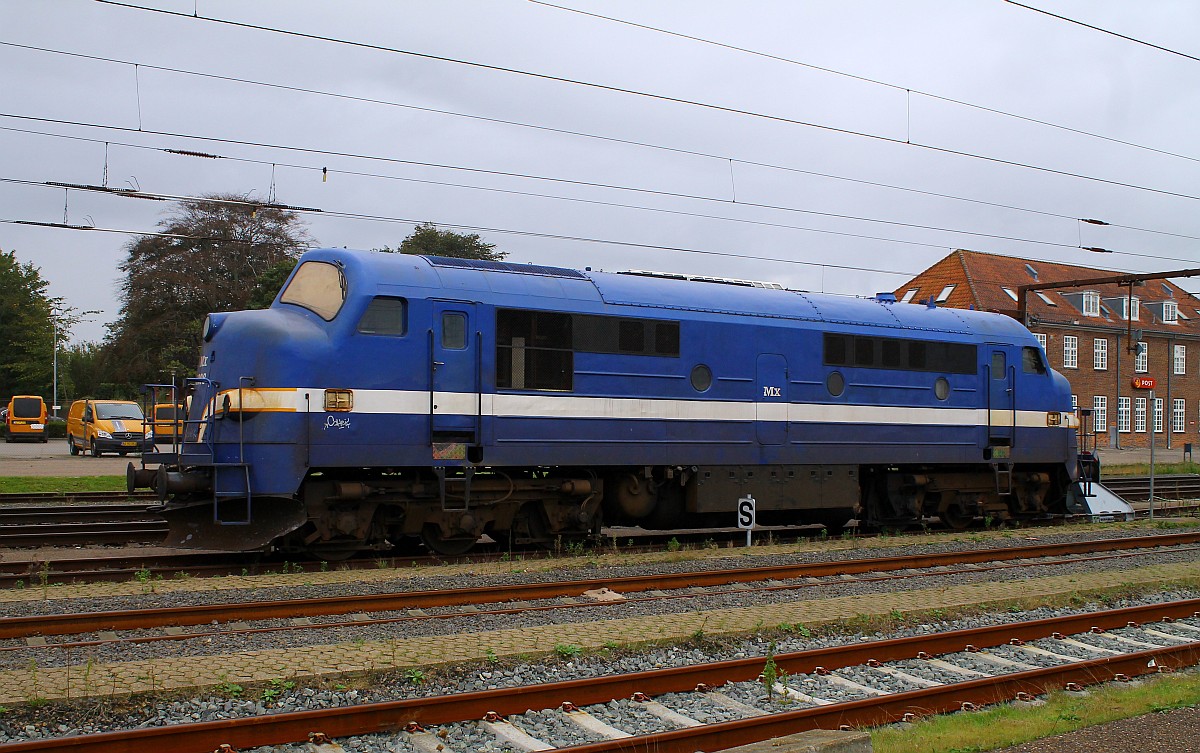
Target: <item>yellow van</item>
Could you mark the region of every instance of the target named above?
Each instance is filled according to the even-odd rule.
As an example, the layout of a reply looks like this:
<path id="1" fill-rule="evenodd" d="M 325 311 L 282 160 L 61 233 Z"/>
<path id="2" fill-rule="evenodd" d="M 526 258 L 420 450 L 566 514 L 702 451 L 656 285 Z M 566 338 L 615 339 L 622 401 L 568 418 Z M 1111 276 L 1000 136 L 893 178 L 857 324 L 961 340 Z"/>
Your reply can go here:
<path id="1" fill-rule="evenodd" d="M 47 408 L 44 400 L 39 396 L 18 395 L 12 397 L 7 406 L 5 421 L 7 432 L 6 442 L 10 442 L 26 440 L 31 441 L 48 442 Z"/>
<path id="2" fill-rule="evenodd" d="M 154 433 L 152 428 L 146 425 L 143 412 L 136 402 L 128 401 L 83 399 L 74 401 L 69 410 L 67 422 L 67 440 L 72 456 L 88 451 L 94 457 L 99 457 L 105 452 L 114 452 L 124 456 L 130 452 L 154 452 Z"/>
<path id="3" fill-rule="evenodd" d="M 183 433 L 183 423 L 186 417 L 185 406 L 169 403 L 158 403 L 153 406 L 153 417 L 151 423 L 155 441 L 159 443 L 170 444 L 174 442 L 177 437 L 182 439 Z"/>

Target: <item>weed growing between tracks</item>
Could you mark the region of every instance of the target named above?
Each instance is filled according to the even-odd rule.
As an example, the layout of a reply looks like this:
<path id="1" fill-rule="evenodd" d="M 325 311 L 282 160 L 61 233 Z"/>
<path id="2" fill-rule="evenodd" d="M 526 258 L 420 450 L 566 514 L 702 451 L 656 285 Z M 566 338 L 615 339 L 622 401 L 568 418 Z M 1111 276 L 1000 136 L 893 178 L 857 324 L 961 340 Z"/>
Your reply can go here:
<path id="1" fill-rule="evenodd" d="M 874 753 L 943 753 L 993 750 L 1134 716 L 1194 706 L 1200 696 L 1200 674 L 1190 671 L 1174 675 L 1161 675 L 1133 683 L 1110 683 L 1092 689 L 1084 696 L 1061 693 L 1049 694 L 1044 705 L 1032 706 L 1003 705 L 974 712 L 963 712 L 922 720 L 908 728 L 882 728 L 871 732 Z"/>

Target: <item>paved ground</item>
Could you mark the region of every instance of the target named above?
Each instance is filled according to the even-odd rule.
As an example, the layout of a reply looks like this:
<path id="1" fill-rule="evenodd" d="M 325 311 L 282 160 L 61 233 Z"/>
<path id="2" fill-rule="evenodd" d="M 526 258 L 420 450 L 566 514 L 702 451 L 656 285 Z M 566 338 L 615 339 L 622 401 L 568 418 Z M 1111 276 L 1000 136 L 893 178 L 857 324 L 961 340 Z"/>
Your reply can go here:
<path id="1" fill-rule="evenodd" d="M 140 465 L 140 456 L 135 454 L 124 457 L 113 455 L 105 455 L 100 458 L 94 458 L 88 455 L 70 456 L 66 439 L 52 439 L 45 443 L 0 443 L 0 476 L 60 476 L 64 477 L 117 475 L 124 476 L 127 464 L 131 461 Z"/>

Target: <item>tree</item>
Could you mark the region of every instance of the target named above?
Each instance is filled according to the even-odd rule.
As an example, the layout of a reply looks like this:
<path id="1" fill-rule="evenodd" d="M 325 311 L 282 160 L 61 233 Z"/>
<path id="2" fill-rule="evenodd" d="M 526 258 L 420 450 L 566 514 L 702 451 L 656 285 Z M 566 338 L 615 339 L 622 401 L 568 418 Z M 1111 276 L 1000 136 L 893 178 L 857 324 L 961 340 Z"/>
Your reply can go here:
<path id="1" fill-rule="evenodd" d="M 297 263 L 297 259 L 288 259 L 274 265 L 266 270 L 258 279 L 255 288 L 252 292 L 247 303 L 247 309 L 262 309 L 269 308 L 285 282 L 294 269 Z"/>
<path id="2" fill-rule="evenodd" d="M 219 194 L 182 202 L 178 212 L 159 222 L 162 235 L 142 237 L 126 246 L 127 256 L 120 266 L 126 277 L 121 286 L 122 311 L 106 342 L 110 362 L 123 365 L 123 380 L 128 385 L 169 382 L 172 373 L 180 378 L 193 374 L 199 358 L 201 325 L 208 312 L 247 309 L 271 269 L 295 260 L 310 240 L 296 213 L 258 204 L 246 196 Z"/>
<path id="3" fill-rule="evenodd" d="M 41 395 L 49 399 L 50 393 L 53 352 L 53 330 L 51 316 L 52 299 L 45 294 L 49 283 L 41 278 L 40 270 L 31 263 L 22 264 L 16 260 L 15 252 L 0 252 L 0 399 L 6 403 L 9 396 L 16 394 Z"/>
<path id="4" fill-rule="evenodd" d="M 485 242 L 477 233 L 462 234 L 447 230 L 439 230 L 433 223 L 422 223 L 417 225 L 412 233 L 402 241 L 398 250 L 400 253 L 441 256 L 493 261 L 501 261 L 507 257 L 507 252 L 494 250 L 496 244 Z M 391 247 L 384 246 L 380 251 L 395 252 Z"/>

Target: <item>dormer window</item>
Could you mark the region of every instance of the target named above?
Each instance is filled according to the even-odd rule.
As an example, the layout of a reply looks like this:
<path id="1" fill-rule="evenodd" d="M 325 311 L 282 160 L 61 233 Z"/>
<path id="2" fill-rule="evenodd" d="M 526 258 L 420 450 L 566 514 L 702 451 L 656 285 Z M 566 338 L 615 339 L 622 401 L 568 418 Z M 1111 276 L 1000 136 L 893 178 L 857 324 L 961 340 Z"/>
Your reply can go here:
<path id="1" fill-rule="evenodd" d="M 1100 312 L 1100 296 L 1098 292 L 1084 292 L 1082 298 L 1082 313 L 1086 316 L 1099 316 Z"/>
<path id="2" fill-rule="evenodd" d="M 1006 287 L 1002 287 L 1002 289 L 1014 302 L 1018 300 L 1017 293 L 1010 288 Z"/>
<path id="3" fill-rule="evenodd" d="M 1163 302 L 1162 313 L 1162 319 L 1163 323 L 1169 323 L 1173 324 L 1178 323 L 1178 306 L 1176 302 L 1172 301 Z"/>
<path id="4" fill-rule="evenodd" d="M 1045 303 L 1050 306 L 1057 306 L 1058 304 L 1050 298 L 1044 293 L 1036 290 L 1036 295 Z"/>
<path id="5" fill-rule="evenodd" d="M 910 303 L 920 288 L 913 288 L 906 291 L 901 300 L 901 303 Z"/>
<path id="6" fill-rule="evenodd" d="M 935 300 L 936 303 L 943 303 L 947 301 L 956 286 L 957 285 L 951 284 L 944 287 Z"/>
<path id="7" fill-rule="evenodd" d="M 1122 314 L 1124 319 L 1137 321 L 1140 317 L 1140 299 L 1135 296 L 1131 297 L 1127 297 L 1123 299 L 1123 309 Z"/>

